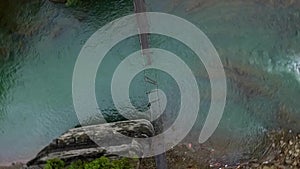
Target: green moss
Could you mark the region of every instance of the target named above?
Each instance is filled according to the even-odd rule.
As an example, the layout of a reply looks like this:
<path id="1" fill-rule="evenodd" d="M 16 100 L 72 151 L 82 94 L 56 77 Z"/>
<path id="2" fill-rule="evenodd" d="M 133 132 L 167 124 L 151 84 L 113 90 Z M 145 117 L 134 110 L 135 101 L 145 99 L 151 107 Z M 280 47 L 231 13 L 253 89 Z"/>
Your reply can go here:
<path id="1" fill-rule="evenodd" d="M 80 160 L 76 160 L 78 161 L 72 162 L 70 166 L 68 166 L 68 169 L 84 169 L 84 163 Z"/>
<path id="2" fill-rule="evenodd" d="M 58 159 L 48 160 L 46 165 L 45 165 L 44 169 L 132 169 L 134 168 L 130 162 L 130 160 L 126 158 L 124 158 L 117 160 L 110 160 L 110 159 L 106 157 L 102 157 L 89 162 L 84 162 L 80 160 L 73 162 L 68 166 L 65 167 L 65 163 L 61 160 Z"/>
<path id="3" fill-rule="evenodd" d="M 67 0 L 66 5 L 67 6 L 75 6 L 79 5 L 80 1 L 81 0 Z"/>
<path id="4" fill-rule="evenodd" d="M 60 169 L 64 168 L 65 164 L 64 161 L 63 161 L 59 159 L 50 159 L 52 160 L 48 160 L 44 168 L 45 169 Z"/>

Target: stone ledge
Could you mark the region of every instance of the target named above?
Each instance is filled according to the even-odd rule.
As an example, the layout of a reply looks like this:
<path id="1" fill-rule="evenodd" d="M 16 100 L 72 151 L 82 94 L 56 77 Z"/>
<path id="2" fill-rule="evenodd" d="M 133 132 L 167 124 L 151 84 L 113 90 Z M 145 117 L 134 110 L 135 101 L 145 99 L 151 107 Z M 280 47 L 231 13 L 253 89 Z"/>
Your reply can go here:
<path id="1" fill-rule="evenodd" d="M 124 142 L 121 136 L 124 135 L 135 138 L 143 138 L 152 137 L 154 134 L 154 130 L 152 125 L 149 121 L 141 119 L 143 120 L 133 120 L 110 123 L 101 124 L 97 125 L 86 126 L 75 128 L 69 130 L 56 139 L 55 139 L 47 146 L 38 153 L 36 157 L 28 162 L 27 165 L 30 168 L 40 168 L 50 159 L 58 158 L 64 161 L 68 164 L 79 159 L 84 160 L 91 160 L 102 156 L 106 156 L 110 158 L 119 158 L 120 154 L 142 155 L 143 154 L 141 145 L 133 139 L 131 142 Z M 93 140 L 96 140 L 97 143 L 101 143 L 101 145 L 96 144 Z M 90 136 L 94 137 L 91 140 Z"/>

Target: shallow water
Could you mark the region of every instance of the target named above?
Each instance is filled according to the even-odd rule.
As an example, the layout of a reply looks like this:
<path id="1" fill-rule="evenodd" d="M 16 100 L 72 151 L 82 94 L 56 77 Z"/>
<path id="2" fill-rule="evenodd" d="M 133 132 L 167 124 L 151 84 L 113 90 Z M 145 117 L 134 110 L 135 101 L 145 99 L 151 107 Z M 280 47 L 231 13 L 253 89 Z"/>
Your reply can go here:
<path id="1" fill-rule="evenodd" d="M 263 141 L 265 132 L 272 129 L 283 128 L 300 131 L 299 113 L 300 87 L 300 4 L 274 4 L 251 1 L 225 1 L 167 0 L 163 1 L 153 0 L 147 2 L 149 11 L 157 11 L 170 13 L 185 18 L 199 27 L 210 39 L 218 51 L 225 68 L 227 78 L 228 90 L 227 102 L 221 123 L 213 136 L 204 146 L 215 150 L 214 158 L 220 159 L 231 162 L 247 158 L 252 154 L 257 144 Z M 53 139 L 68 129 L 78 124 L 72 101 L 72 75 L 75 62 L 81 48 L 87 39 L 98 29 L 105 24 L 121 16 L 132 13 L 133 9 L 131 2 L 125 1 L 110 1 L 109 0 L 71 8 L 61 4 L 54 4 L 47 1 L 17 2 L 11 10 L 19 10 L 13 16 L 9 15 L 1 18 L 0 70 L 0 163 L 23 160 L 30 158 Z M 151 47 L 158 47 L 172 51 L 182 58 L 195 72 L 200 87 L 201 99 L 201 108 L 197 122 L 186 141 L 196 142 L 210 103 L 210 85 L 206 71 L 189 49 L 175 40 L 153 35 L 151 39 Z M 110 82 L 113 71 L 119 62 L 129 54 L 139 49 L 138 37 L 133 37 L 119 44 L 108 54 L 104 64 L 98 72 L 96 90 L 99 105 L 110 120 L 119 120 L 110 96 Z M 161 88 L 168 93 L 169 102 L 165 113 L 169 120 L 168 125 L 175 119 L 178 102 L 178 87 L 166 73 L 148 70 L 149 76 L 156 78 Z M 130 90 L 134 105 L 142 109 L 148 104 L 145 92 L 150 87 L 144 85 L 142 72 L 134 80 Z M 12 17 L 14 22 L 7 22 Z M 23 10 L 19 11 L 21 5 Z"/>

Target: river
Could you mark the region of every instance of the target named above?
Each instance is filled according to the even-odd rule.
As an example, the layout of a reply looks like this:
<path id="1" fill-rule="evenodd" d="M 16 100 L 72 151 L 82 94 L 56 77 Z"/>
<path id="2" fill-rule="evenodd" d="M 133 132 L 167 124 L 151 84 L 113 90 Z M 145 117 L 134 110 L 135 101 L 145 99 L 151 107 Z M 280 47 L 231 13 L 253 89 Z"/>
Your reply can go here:
<path id="1" fill-rule="evenodd" d="M 221 0 L 147 0 L 148 11 L 171 13 L 186 19 L 199 27 L 208 37 L 217 49 L 225 69 L 227 80 L 228 90 L 227 101 L 224 114 L 219 126 L 214 134 L 203 146 L 216 151 L 214 158 L 234 163 L 242 159 L 246 159 L 254 153 L 256 147 L 264 141 L 266 132 L 275 129 L 283 128 L 300 132 L 300 10 L 298 2 L 287 1 L 279 3 L 268 1 L 233 0 L 229 1 Z M 99 2 L 87 2 L 75 7 L 68 7 L 63 4 L 55 4 L 45 0 L 36 0 L 32 1 L 20 1 L 0 2 L 0 38 L 0 164 L 5 164 L 15 161 L 25 161 L 33 156 L 53 139 L 79 123 L 73 107 L 72 96 L 72 74 L 76 60 L 81 48 L 89 37 L 97 30 L 107 23 L 122 16 L 133 13 L 133 5 L 131 1 L 123 0 L 103 0 Z M 150 40 L 151 46 L 169 50 L 180 56 L 195 72 L 196 78 L 200 85 L 201 105 L 197 121 L 185 142 L 196 142 L 207 113 L 210 103 L 210 83 L 204 67 L 187 47 L 174 39 L 153 35 Z M 133 37 L 119 44 L 108 54 L 104 64 L 98 71 L 96 83 L 96 91 L 99 105 L 109 121 L 122 120 L 117 114 L 111 99 L 110 88 L 110 83 L 113 71 L 121 60 L 131 53 L 139 49 L 138 37 Z M 175 119 L 179 103 L 176 84 L 168 75 L 162 72 L 153 71 L 150 75 L 159 75 L 156 80 L 168 94 L 169 101 L 165 112 L 170 118 L 168 125 Z M 132 100 L 135 106 L 143 109 L 147 102 L 142 72 L 134 80 L 131 88 Z"/>

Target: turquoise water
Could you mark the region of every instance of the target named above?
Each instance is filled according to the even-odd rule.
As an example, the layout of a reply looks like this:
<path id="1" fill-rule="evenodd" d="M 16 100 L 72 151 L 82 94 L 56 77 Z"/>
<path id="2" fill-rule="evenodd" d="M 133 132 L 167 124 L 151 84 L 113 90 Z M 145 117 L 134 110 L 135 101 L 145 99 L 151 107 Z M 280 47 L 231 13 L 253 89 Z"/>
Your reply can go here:
<path id="1" fill-rule="evenodd" d="M 170 13 L 185 18 L 199 27 L 210 39 L 218 51 L 224 66 L 227 78 L 228 90 L 227 102 L 223 118 L 213 137 L 202 146 L 216 150 L 215 158 L 232 162 L 247 158 L 252 154 L 257 144 L 263 141 L 265 132 L 272 129 L 285 128 L 300 131 L 300 72 L 300 9 L 298 4 L 275 4 L 252 1 L 220 1 L 168 0 L 162 1 L 152 0 L 147 2 L 149 11 L 157 11 Z M 30 158 L 53 139 L 68 129 L 78 124 L 72 101 L 72 75 L 75 62 L 81 48 L 87 39 L 99 28 L 109 22 L 121 16 L 132 13 L 133 7 L 130 1 L 105 1 L 83 5 L 77 8 L 69 8 L 61 4 L 54 4 L 47 1 L 35 1 L 25 4 L 14 2 L 19 5 L 4 4 L 19 12 L 2 17 L 0 33 L 1 38 L 0 51 L 0 164 Z M 170 38 L 153 35 L 151 39 L 151 46 L 170 50 L 182 58 L 191 68 L 195 74 L 200 87 L 201 99 L 201 108 L 197 122 L 186 141 L 196 142 L 210 103 L 210 83 L 206 72 L 202 64 L 186 46 Z M 112 72 L 121 60 L 134 51 L 139 49 L 138 37 L 133 37 L 117 45 L 107 56 L 105 62 L 98 72 L 96 87 L 98 103 L 108 119 L 113 120 L 120 120 L 112 102 L 110 94 L 110 83 Z M 148 75 L 158 80 L 159 85 L 168 95 L 168 105 L 165 113 L 168 118 L 167 125 L 170 125 L 176 116 L 176 112 L 179 108 L 178 88 L 172 78 L 161 72 L 149 69 Z M 143 110 L 147 104 L 145 92 L 151 88 L 144 85 L 142 72 L 133 81 L 130 91 L 133 104 Z M 9 18 L 15 18 L 8 23 Z"/>

